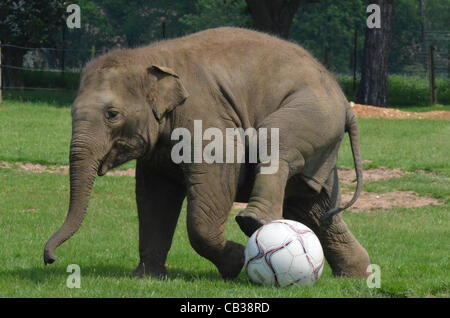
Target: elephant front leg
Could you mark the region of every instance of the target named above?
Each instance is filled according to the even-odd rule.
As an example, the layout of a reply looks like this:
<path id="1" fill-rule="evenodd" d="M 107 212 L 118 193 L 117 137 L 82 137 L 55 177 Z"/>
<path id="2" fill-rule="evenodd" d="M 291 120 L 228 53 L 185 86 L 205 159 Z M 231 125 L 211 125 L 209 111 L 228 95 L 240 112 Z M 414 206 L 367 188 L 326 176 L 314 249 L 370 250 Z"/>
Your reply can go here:
<path id="1" fill-rule="evenodd" d="M 218 269 L 223 279 L 232 279 L 238 276 L 244 264 L 244 246 L 234 242 L 226 240 L 224 234 L 226 223 L 234 200 L 236 185 L 234 181 L 232 169 L 227 165 L 222 165 L 222 168 L 209 166 L 207 170 L 200 173 L 189 178 L 187 216 L 187 226 L 189 239 L 193 248 L 198 254 L 212 262 Z"/>
<path id="2" fill-rule="evenodd" d="M 162 277 L 167 275 L 165 264 L 168 252 L 171 246 L 173 236 L 185 194 L 184 188 L 166 177 L 148 168 L 142 163 L 138 161 L 136 169 L 136 195 L 139 223 L 139 249 L 140 261 L 138 267 L 131 275 L 133 277 Z"/>

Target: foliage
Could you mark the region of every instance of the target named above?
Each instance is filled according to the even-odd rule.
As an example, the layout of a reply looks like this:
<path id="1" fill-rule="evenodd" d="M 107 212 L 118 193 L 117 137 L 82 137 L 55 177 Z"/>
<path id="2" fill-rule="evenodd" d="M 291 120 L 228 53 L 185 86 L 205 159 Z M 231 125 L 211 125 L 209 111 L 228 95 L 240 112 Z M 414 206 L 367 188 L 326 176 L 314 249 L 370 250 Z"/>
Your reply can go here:
<path id="1" fill-rule="evenodd" d="M 69 72 L 67 71 L 63 73 L 46 71 L 39 72 L 26 70 L 24 73 L 24 83 L 26 87 L 58 88 L 74 90 L 78 89 L 80 74 L 79 72 Z"/>
<path id="2" fill-rule="evenodd" d="M 290 36 L 293 40 L 303 46 L 322 62 L 325 62 L 325 53 L 328 57 L 328 68 L 335 72 L 349 72 L 351 68 L 355 27 L 359 35 L 358 41 L 359 53 L 360 58 L 364 42 L 365 13 L 365 7 L 363 1 L 359 0 L 343 1 L 338 2 L 331 0 L 322 0 L 320 3 L 307 5 L 300 9 L 295 18 Z"/>
<path id="3" fill-rule="evenodd" d="M 186 26 L 186 32 L 190 33 L 213 27 L 226 26 L 247 27 L 251 25 L 250 17 L 246 13 L 246 5 L 244 0 L 233 0 L 229 1 L 217 0 L 197 0 L 195 6 L 195 12 L 193 13 L 182 16 L 179 21 Z"/>
<path id="4" fill-rule="evenodd" d="M 353 40 L 355 29 L 358 33 L 358 62 L 362 61 L 364 41 L 367 0 L 340 1 L 323 0 L 319 3 L 307 5 L 301 8 L 295 17 L 293 27 L 290 34 L 290 38 L 312 52 L 323 63 L 325 59 L 325 47 L 328 47 L 328 68 L 334 72 L 349 73 L 352 69 Z M 390 73 L 402 73 L 426 77 L 426 52 L 423 52 L 422 44 L 421 23 L 419 4 L 418 0 L 395 0 L 394 5 L 393 37 L 390 61 Z M 428 31 L 439 31 L 442 35 L 428 35 L 429 44 L 435 45 L 446 53 L 448 46 L 448 39 L 443 39 L 446 33 L 450 32 L 450 13 L 448 0 L 427 0 L 426 5 L 426 27 Z"/>
<path id="5" fill-rule="evenodd" d="M 34 1 L 30 0 L 25 1 L 3 0 L 0 3 L 0 39 L 5 43 L 30 46 L 48 45 L 52 43 L 54 39 L 52 36 L 58 28 L 64 25 L 64 1 L 60 0 Z"/>

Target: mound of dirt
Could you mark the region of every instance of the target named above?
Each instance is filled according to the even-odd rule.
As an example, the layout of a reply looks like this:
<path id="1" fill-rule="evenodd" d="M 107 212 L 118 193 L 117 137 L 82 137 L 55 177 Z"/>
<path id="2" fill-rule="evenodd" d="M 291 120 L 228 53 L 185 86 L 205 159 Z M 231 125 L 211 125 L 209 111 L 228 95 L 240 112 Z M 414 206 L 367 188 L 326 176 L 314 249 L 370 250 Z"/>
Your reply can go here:
<path id="1" fill-rule="evenodd" d="M 408 112 L 390 108 L 385 108 L 367 105 L 355 104 L 351 101 L 351 105 L 355 114 L 359 118 L 372 118 L 395 119 L 424 119 L 437 120 L 450 121 L 450 111 L 433 111 L 421 113 Z"/>

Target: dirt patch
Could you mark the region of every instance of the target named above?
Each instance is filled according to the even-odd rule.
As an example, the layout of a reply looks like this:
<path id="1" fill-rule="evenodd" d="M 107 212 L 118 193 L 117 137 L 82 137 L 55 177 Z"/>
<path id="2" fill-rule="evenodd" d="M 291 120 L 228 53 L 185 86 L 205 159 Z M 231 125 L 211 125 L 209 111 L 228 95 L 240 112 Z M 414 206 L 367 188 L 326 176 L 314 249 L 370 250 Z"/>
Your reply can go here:
<path id="1" fill-rule="evenodd" d="M 0 162 L 0 168 L 9 169 L 16 167 L 24 171 L 34 173 L 46 173 L 58 175 L 69 175 L 69 166 L 62 165 L 58 166 L 48 166 L 40 164 L 28 163 L 18 163 L 13 166 L 7 162 Z M 124 176 L 135 177 L 135 169 L 131 168 L 126 170 L 114 170 L 107 172 L 106 176 Z"/>
<path id="2" fill-rule="evenodd" d="M 237 209 L 241 210 L 246 208 L 247 207 L 247 203 L 234 202 L 233 205 L 232 209 Z"/>
<path id="3" fill-rule="evenodd" d="M 356 203 L 346 211 L 358 213 L 359 212 L 367 212 L 377 210 L 386 210 L 400 207 L 401 208 L 415 208 L 427 206 L 438 206 L 443 204 L 436 199 L 433 198 L 420 196 L 416 193 L 412 191 L 398 191 L 380 194 L 362 191 Z M 347 194 L 343 192 L 342 199 L 343 204 L 350 201 L 354 193 Z M 239 203 L 235 202 L 233 205 L 233 209 L 237 209 L 241 210 L 246 208 L 247 204 L 245 203 Z"/>
<path id="4" fill-rule="evenodd" d="M 431 206 L 442 205 L 441 202 L 433 198 L 420 196 L 414 192 L 410 191 L 398 191 L 380 194 L 376 193 L 362 191 L 357 201 L 348 211 L 353 212 L 366 212 L 376 210 L 386 210 L 399 207 L 408 208 L 414 208 L 426 206 Z M 375 182 L 395 178 L 399 178 L 409 173 L 398 169 L 374 168 L 365 170 L 363 173 L 364 182 Z M 341 185 L 354 186 L 356 181 L 356 176 L 353 169 L 338 168 L 339 181 Z M 343 204 L 351 200 L 353 193 L 353 189 L 348 189 L 344 186 L 342 196 L 342 200 Z M 233 208 L 241 210 L 246 208 L 247 203 L 234 203 Z"/>
<path id="5" fill-rule="evenodd" d="M 372 118 L 395 119 L 426 119 L 435 120 L 450 121 L 450 111 L 433 111 L 421 113 L 408 112 L 395 109 L 378 107 L 374 106 L 366 105 L 355 104 L 351 101 L 351 105 L 355 114 L 359 118 Z"/>
<path id="6" fill-rule="evenodd" d="M 364 212 L 376 210 L 385 210 L 399 207 L 406 208 L 415 208 L 427 206 L 433 206 L 442 205 L 442 203 L 436 199 L 433 198 L 420 196 L 414 192 L 410 191 L 399 191 L 380 194 L 367 192 L 363 191 L 354 205 L 347 210 L 351 212 Z M 353 194 L 342 194 L 342 202 L 348 202 L 352 198 Z"/>
<path id="7" fill-rule="evenodd" d="M 7 162 L 0 162 L 0 168 L 7 169 L 11 169 L 11 165 Z"/>
<path id="8" fill-rule="evenodd" d="M 134 177 L 135 175 L 135 169 L 131 168 L 130 169 L 124 170 L 116 170 L 108 171 L 106 174 L 106 176 L 123 176 Z"/>
<path id="9" fill-rule="evenodd" d="M 381 194 L 366 192 L 363 191 L 357 201 L 348 211 L 353 212 L 357 212 L 377 210 L 385 210 L 398 207 L 411 208 L 441 205 L 441 202 L 433 198 L 420 196 L 411 191 L 399 191 Z M 27 163 L 21 163 L 11 164 L 7 162 L 0 162 L 0 168 L 9 169 L 18 168 L 21 170 L 33 173 L 46 173 L 60 175 L 68 175 L 69 171 L 69 166 L 47 166 L 39 164 Z M 372 169 L 364 170 L 364 181 L 372 182 L 402 177 L 406 172 L 396 169 L 392 170 L 384 168 L 374 168 Z M 346 169 L 340 168 L 338 171 L 340 183 L 347 186 L 353 186 L 355 183 L 355 173 L 353 169 Z M 131 168 L 126 170 L 114 170 L 107 173 L 106 176 L 122 176 L 135 177 L 135 169 Z M 342 202 L 348 202 L 353 195 L 353 191 L 344 187 L 342 197 Z M 234 202 L 233 209 L 241 210 L 246 208 L 247 204 Z M 33 209 L 29 209 L 22 211 L 29 213 L 37 212 Z"/>
<path id="10" fill-rule="evenodd" d="M 38 210 L 34 208 L 31 208 L 23 210 L 20 212 L 25 213 L 34 213 L 38 212 Z"/>
<path id="11" fill-rule="evenodd" d="M 374 168 L 368 169 L 363 171 L 363 178 L 364 182 L 373 182 L 391 179 L 394 178 L 399 178 L 405 175 L 407 172 L 402 171 L 397 169 L 392 170 L 384 168 Z M 354 185 L 356 181 L 356 175 L 354 169 L 338 168 L 338 174 L 340 183 L 346 185 Z"/>
<path id="12" fill-rule="evenodd" d="M 48 166 L 39 164 L 27 163 L 23 164 L 21 163 L 17 165 L 21 170 L 34 173 L 47 173 L 59 175 L 67 175 L 69 172 L 69 167 L 67 166 Z"/>

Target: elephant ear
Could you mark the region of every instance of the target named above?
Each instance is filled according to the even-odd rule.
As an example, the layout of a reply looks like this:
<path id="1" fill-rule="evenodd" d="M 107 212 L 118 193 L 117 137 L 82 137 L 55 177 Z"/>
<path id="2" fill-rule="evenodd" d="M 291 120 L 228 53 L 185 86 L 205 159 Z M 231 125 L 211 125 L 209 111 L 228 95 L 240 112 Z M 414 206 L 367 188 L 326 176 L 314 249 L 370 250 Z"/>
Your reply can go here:
<path id="1" fill-rule="evenodd" d="M 171 69 L 167 67 L 153 65 L 147 69 L 147 73 L 154 76 L 156 79 L 156 84 L 152 106 L 155 117 L 159 121 L 168 113 L 178 106 L 184 103 L 189 95 L 182 83 L 178 75 Z"/>

